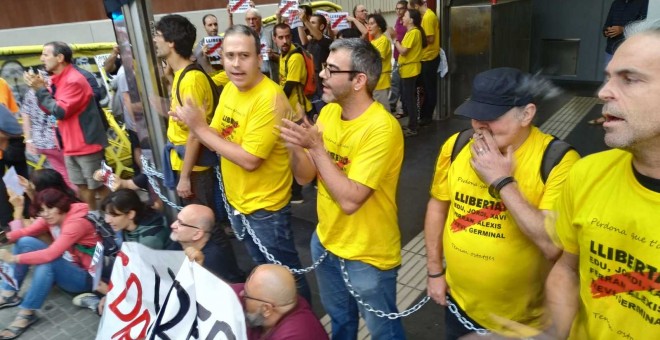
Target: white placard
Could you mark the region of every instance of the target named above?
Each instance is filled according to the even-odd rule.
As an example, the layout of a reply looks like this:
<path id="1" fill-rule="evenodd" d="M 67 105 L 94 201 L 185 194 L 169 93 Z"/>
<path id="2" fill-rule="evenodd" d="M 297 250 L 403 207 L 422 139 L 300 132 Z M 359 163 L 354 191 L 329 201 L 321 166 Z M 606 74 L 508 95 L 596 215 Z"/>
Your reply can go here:
<path id="1" fill-rule="evenodd" d="M 250 7 L 249 0 L 229 0 L 228 6 L 230 9 L 230 13 L 245 13 Z"/>
<path id="2" fill-rule="evenodd" d="M 17 173 L 13 165 L 5 173 L 5 174 L 2 178 L 4 182 L 7 189 L 13 191 L 17 196 L 22 196 L 25 190 L 20 184 Z"/>
<path id="3" fill-rule="evenodd" d="M 204 44 L 207 45 L 207 50 L 206 55 L 211 65 L 217 65 L 221 64 L 221 54 L 222 38 L 218 36 L 212 36 L 208 37 L 204 37 Z"/>
<path id="4" fill-rule="evenodd" d="M 284 17 L 288 17 L 297 16 L 299 7 L 298 6 L 298 1 L 296 0 L 281 0 L 278 7 L 280 10 L 282 16 Z"/>
<path id="5" fill-rule="evenodd" d="M 350 28 L 350 25 L 347 20 L 348 12 L 337 12 L 335 13 L 328 13 L 329 17 L 329 25 L 332 30 L 340 30 L 348 28 Z"/>

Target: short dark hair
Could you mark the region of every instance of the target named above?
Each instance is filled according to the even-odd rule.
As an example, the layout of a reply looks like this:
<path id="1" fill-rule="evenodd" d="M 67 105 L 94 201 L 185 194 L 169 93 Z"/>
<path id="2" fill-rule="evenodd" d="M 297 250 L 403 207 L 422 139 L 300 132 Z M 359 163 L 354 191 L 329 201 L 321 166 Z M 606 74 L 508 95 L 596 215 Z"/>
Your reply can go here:
<path id="1" fill-rule="evenodd" d="M 52 169 L 45 168 L 43 169 L 34 170 L 31 174 L 29 180 L 34 186 L 35 192 L 39 192 L 49 188 L 53 188 L 68 194 L 71 197 L 77 202 L 81 201 L 77 197 L 74 191 L 68 186 L 63 177 L 60 173 Z"/>
<path id="2" fill-rule="evenodd" d="M 409 0 L 409 4 L 412 6 L 416 5 L 417 6 L 421 6 L 426 2 L 423 0 Z"/>
<path id="3" fill-rule="evenodd" d="M 345 39 L 335 40 L 330 46 L 330 51 L 333 52 L 342 49 L 350 52 L 351 64 L 351 69 L 363 73 L 367 76 L 367 88 L 369 93 L 371 94 L 375 88 L 382 72 L 382 62 L 380 54 L 376 48 L 370 43 L 360 38 L 349 38 Z"/>
<path id="4" fill-rule="evenodd" d="M 226 29 L 224 36 L 225 40 L 229 35 L 239 35 L 250 36 L 254 39 L 255 52 L 260 55 L 261 47 L 261 42 L 258 34 L 251 28 L 245 25 L 241 24 L 236 24 Z"/>
<path id="5" fill-rule="evenodd" d="M 291 32 L 292 31 L 290 26 L 288 24 L 284 23 L 279 23 L 275 25 L 273 29 L 273 38 L 274 36 L 275 38 L 277 29 L 287 29 Z"/>
<path id="6" fill-rule="evenodd" d="M 217 17 L 215 15 L 211 14 L 207 14 L 203 16 L 202 21 L 202 22 L 205 27 L 206 23 L 206 19 L 209 17 L 212 17 L 217 19 Z"/>
<path id="7" fill-rule="evenodd" d="M 401 0 L 397 2 L 397 5 L 404 5 L 407 9 L 408 5 L 408 1 L 404 0 Z"/>
<path id="8" fill-rule="evenodd" d="M 362 35 L 360 31 L 358 29 L 354 28 L 347 28 L 340 30 L 337 34 L 337 38 L 339 39 L 360 38 Z"/>
<path id="9" fill-rule="evenodd" d="M 119 212 L 123 214 L 127 214 L 131 211 L 135 211 L 134 221 L 139 221 L 148 209 L 146 206 L 140 199 L 136 192 L 130 189 L 121 189 L 109 194 L 101 203 L 101 208 L 103 211 L 112 213 Z"/>
<path id="10" fill-rule="evenodd" d="M 73 53 L 72 50 L 68 44 L 64 42 L 60 41 L 54 41 L 44 44 L 44 46 L 52 46 L 53 50 L 53 54 L 54 56 L 63 55 L 64 59 L 64 61 L 69 65 L 72 61 L 72 57 Z"/>
<path id="11" fill-rule="evenodd" d="M 381 31 L 381 33 L 385 33 L 387 29 L 387 24 L 384 18 L 381 14 L 375 13 L 374 14 L 370 14 L 367 16 L 367 20 L 373 18 L 376 23 L 380 29 Z"/>
<path id="12" fill-rule="evenodd" d="M 327 25 L 328 23 L 326 17 L 320 14 L 314 14 L 310 16 L 318 18 L 319 22 L 319 24 L 323 26 L 323 28 L 322 30 L 326 29 L 328 27 Z"/>
<path id="13" fill-rule="evenodd" d="M 192 54 L 193 47 L 196 41 L 196 28 L 188 19 L 180 15 L 174 14 L 163 16 L 157 23 L 155 27 L 156 30 L 161 32 L 165 41 L 174 43 L 174 49 L 177 54 L 184 58 L 189 58 Z"/>

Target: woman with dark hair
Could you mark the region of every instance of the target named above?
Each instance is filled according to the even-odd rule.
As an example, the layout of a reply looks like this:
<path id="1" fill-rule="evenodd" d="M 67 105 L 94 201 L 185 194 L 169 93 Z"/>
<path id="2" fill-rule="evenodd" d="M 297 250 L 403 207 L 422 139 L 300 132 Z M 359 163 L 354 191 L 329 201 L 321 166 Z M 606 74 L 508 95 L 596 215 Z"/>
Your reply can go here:
<path id="1" fill-rule="evenodd" d="M 378 50 L 381 57 L 382 63 L 382 68 L 380 77 L 373 93 L 373 99 L 382 104 L 384 108 L 388 111 L 390 110 L 389 101 L 389 92 L 391 84 L 392 58 L 392 53 L 391 42 L 384 33 L 387 29 L 387 25 L 384 17 L 380 14 L 368 14 L 367 25 L 370 34 L 373 38 L 370 43 Z"/>
<path id="2" fill-rule="evenodd" d="M 395 32 L 391 32 L 395 47 L 399 52 L 399 71 L 401 79 L 401 99 L 403 106 L 403 115 L 396 117 L 401 118 L 409 115 L 408 127 L 403 130 L 406 137 L 417 135 L 418 121 L 418 112 L 416 96 L 416 86 L 417 78 L 421 71 L 421 65 L 422 51 L 427 45 L 426 35 L 421 25 L 421 15 L 419 11 L 414 9 L 408 9 L 402 19 L 404 25 L 408 29 L 401 43 L 396 40 Z"/>
<path id="3" fill-rule="evenodd" d="M 53 188 L 49 188 L 38 192 L 30 209 L 33 216 L 40 216 L 30 225 L 22 229 L 20 216 L 11 223 L 19 224 L 20 228 L 8 233 L 5 241 L 15 242 L 12 253 L 5 249 L 0 249 L 0 260 L 4 262 L 14 264 L 14 276 L 16 280 L 16 288 L 3 279 L 0 294 L 0 309 L 19 305 L 20 309 L 14 321 L 0 333 L 0 339 L 15 339 L 39 319 L 35 311 L 40 309 L 54 283 L 65 291 L 78 293 L 91 290 L 92 279 L 87 270 L 90 266 L 95 246 L 100 240 L 92 223 L 86 219 L 88 211 L 87 204 L 79 203 L 67 193 Z M 17 295 L 31 265 L 35 265 L 31 285 L 22 299 Z M 48 245 L 36 237 L 48 232 L 53 239 L 52 244 Z M 15 204 L 22 203 L 22 196 L 14 196 L 11 201 Z"/>
<path id="4" fill-rule="evenodd" d="M 164 215 L 146 206 L 140 199 L 135 191 L 128 189 L 121 189 L 109 194 L 101 203 L 101 208 L 105 216 L 105 220 L 123 241 L 136 242 L 157 250 L 164 249 L 170 242 L 170 230 Z M 73 298 L 72 303 L 77 306 L 91 309 L 101 313 L 103 304 L 101 297 L 108 293 L 108 283 L 113 267 L 113 263 L 107 263 L 103 268 L 102 278 L 98 286 L 94 288 L 96 293 L 84 293 Z"/>
<path id="5" fill-rule="evenodd" d="M 31 200 L 33 200 L 37 193 L 48 188 L 53 188 L 66 194 L 75 202 L 81 202 L 81 201 L 76 194 L 67 183 L 60 172 L 52 169 L 40 169 L 32 172 L 29 177 L 29 181 L 24 178 L 19 178 L 21 184 L 25 189 L 26 193 Z"/>
<path id="6" fill-rule="evenodd" d="M 117 232 L 122 234 L 123 241 L 136 242 L 140 243 L 154 249 L 163 249 L 168 245 L 170 232 L 165 216 L 158 212 L 146 206 L 140 199 L 135 191 L 128 189 L 121 189 L 108 195 L 101 204 L 101 208 L 105 213 L 105 221 Z"/>

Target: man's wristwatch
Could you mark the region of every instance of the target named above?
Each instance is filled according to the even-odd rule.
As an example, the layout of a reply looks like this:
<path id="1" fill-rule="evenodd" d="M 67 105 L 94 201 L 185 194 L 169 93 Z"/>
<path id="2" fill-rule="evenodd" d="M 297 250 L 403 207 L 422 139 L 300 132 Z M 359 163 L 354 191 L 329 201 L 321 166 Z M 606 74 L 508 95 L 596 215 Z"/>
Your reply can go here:
<path id="1" fill-rule="evenodd" d="M 506 176 L 508 177 L 503 177 L 496 180 L 492 183 L 489 186 L 489 194 L 494 198 L 499 199 L 500 197 L 500 191 L 507 185 L 511 183 L 516 182 L 515 181 L 514 177 L 510 176 Z"/>

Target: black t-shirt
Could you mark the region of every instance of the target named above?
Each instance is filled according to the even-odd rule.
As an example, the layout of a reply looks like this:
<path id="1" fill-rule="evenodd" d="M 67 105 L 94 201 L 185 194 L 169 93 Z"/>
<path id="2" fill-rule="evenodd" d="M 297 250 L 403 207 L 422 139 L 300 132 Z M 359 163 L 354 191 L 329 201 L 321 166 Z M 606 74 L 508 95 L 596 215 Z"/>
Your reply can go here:
<path id="1" fill-rule="evenodd" d="M 310 40 L 306 47 L 306 48 L 314 58 L 315 73 L 317 74 L 321 71 L 322 63 L 325 63 L 330 51 L 330 46 L 332 42 L 330 38 L 325 35 L 324 34 L 321 40 L 316 40 L 314 39 Z"/>

